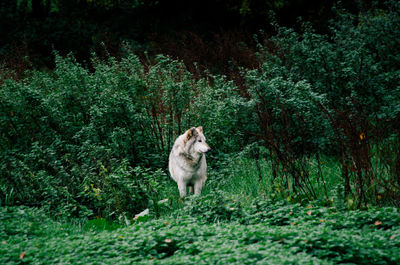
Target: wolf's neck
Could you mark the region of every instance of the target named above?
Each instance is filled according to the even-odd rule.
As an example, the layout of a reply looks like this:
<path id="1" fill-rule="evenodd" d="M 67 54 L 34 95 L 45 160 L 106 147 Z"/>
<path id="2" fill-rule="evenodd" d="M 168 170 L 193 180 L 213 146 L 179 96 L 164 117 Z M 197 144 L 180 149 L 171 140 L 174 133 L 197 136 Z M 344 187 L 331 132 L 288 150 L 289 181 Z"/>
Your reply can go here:
<path id="1" fill-rule="evenodd" d="M 192 166 L 196 166 L 200 164 L 200 160 L 201 160 L 203 154 L 195 152 L 197 153 L 192 154 L 188 152 L 183 152 L 179 154 L 186 160 L 186 162 Z"/>

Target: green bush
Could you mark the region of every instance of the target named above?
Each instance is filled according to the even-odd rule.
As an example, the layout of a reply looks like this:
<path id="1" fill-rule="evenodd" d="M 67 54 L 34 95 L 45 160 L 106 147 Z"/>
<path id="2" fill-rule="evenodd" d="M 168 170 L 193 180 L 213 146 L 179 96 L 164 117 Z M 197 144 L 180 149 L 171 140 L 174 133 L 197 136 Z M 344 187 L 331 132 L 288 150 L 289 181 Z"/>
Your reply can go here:
<path id="1" fill-rule="evenodd" d="M 204 129 L 204 133 L 207 139 L 208 144 L 219 154 L 227 154 L 240 151 L 245 146 L 251 142 L 246 135 L 246 129 L 254 126 L 251 119 L 252 105 L 239 95 L 238 89 L 234 83 L 223 76 L 209 76 L 207 80 L 203 79 L 199 81 L 196 92 L 195 98 L 190 111 L 186 114 L 193 123 L 202 125 Z"/>
<path id="2" fill-rule="evenodd" d="M 400 6 L 395 0 L 387 3 L 384 10 L 376 8 L 355 16 L 343 10 L 336 9 L 337 17 L 331 24 L 330 35 L 317 34 L 307 23 L 303 23 L 303 30 L 300 34 L 291 29 L 277 27 L 278 34 L 272 38 L 261 54 L 264 63 L 260 68 L 248 72 L 246 78 L 249 93 L 255 104 L 255 121 L 259 128 L 254 132 L 268 150 L 268 157 L 272 160 L 274 177 L 288 176 L 282 180 L 282 186 L 297 194 L 301 193 L 310 198 L 316 197 L 307 162 L 310 157 L 315 157 L 318 161 L 321 153 L 335 156 L 341 163 L 344 192 L 346 197 L 354 198 L 358 207 L 369 202 L 376 202 L 385 192 L 387 201 L 398 204 L 399 188 L 396 181 L 399 165 L 391 159 L 398 156 L 398 128 L 400 93 L 398 83 L 400 58 L 394 47 L 398 47 L 400 38 L 399 15 Z"/>
<path id="3" fill-rule="evenodd" d="M 241 148 L 237 144 L 243 137 L 240 130 L 233 132 L 242 118 L 225 120 L 226 115 L 233 116 L 239 112 L 244 101 L 236 95 L 233 84 L 217 76 L 212 83 L 195 79 L 182 63 L 163 56 L 158 56 L 153 65 L 144 65 L 137 56 L 131 55 L 118 61 L 111 56 L 106 62 L 93 57 L 91 70 L 86 69 L 71 56 L 63 58 L 56 54 L 56 69 L 52 72 L 32 72 L 22 81 L 5 80 L 0 91 L 0 141 L 1 145 L 0 164 L 0 203 L 4 205 L 21 205 L 42 206 L 61 215 L 76 216 L 96 216 L 116 218 L 121 215 L 131 216 L 154 204 L 156 200 L 165 198 L 161 191 L 169 179 L 160 170 L 166 171 L 168 155 L 176 137 L 192 126 L 203 125 L 212 146 L 221 146 L 220 152 L 227 152 Z M 236 98 L 230 105 L 225 106 L 222 102 Z M 231 138 L 224 137 L 227 131 L 232 131 Z M 222 128 L 215 124 L 224 122 Z M 212 111 L 215 106 L 219 111 Z"/>
<path id="4" fill-rule="evenodd" d="M 131 215 L 146 208 L 151 196 L 148 191 L 154 189 L 144 176 L 155 174 L 159 177 L 161 172 L 134 173 L 138 166 L 151 168 L 165 166 L 171 144 L 178 132 L 189 126 L 182 121 L 181 126 L 175 119 L 183 120 L 183 112 L 191 98 L 184 93 L 190 93 L 194 81 L 181 64 L 161 56 L 155 65 L 146 70 L 137 57 L 131 56 L 119 62 L 112 58 L 108 62 L 93 61 L 94 69 L 92 73 L 80 65 L 70 56 L 64 59 L 56 55 L 56 68 L 53 73 L 41 72 L 33 72 L 26 79 L 19 81 L 6 80 L 0 91 L 1 155 L 0 204 L 21 204 L 43 206 L 63 214 L 74 215 L 91 215 L 95 214 L 107 217 L 113 213 L 127 212 Z M 95 198 L 96 190 L 101 190 L 102 195 Z M 158 178 L 158 182 L 165 181 L 165 178 Z M 162 108 L 170 108 L 168 113 Z"/>

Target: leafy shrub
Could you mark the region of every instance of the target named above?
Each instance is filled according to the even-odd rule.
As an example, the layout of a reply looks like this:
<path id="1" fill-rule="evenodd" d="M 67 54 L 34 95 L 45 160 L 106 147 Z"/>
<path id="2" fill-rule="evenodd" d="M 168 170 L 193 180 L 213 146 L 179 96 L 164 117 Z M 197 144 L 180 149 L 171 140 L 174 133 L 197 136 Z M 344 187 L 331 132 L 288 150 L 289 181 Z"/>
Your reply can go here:
<path id="1" fill-rule="evenodd" d="M 245 134 L 245 129 L 252 125 L 249 116 L 251 112 L 251 105 L 242 97 L 238 94 L 238 89 L 233 82 L 222 76 L 209 76 L 208 81 L 203 79 L 199 81 L 194 101 L 191 107 L 191 111 L 187 111 L 187 116 L 194 124 L 202 124 L 207 141 L 211 148 L 215 147 L 216 154 L 228 154 L 233 152 L 237 152 L 247 145 L 250 141 Z"/>
<path id="2" fill-rule="evenodd" d="M 78 196 L 84 206 L 90 209 L 94 209 L 92 214 L 108 218 L 117 219 L 124 223 L 130 218 L 147 207 L 154 206 L 154 202 L 160 200 L 162 195 L 161 191 L 163 185 L 166 185 L 167 177 L 161 170 L 153 171 L 139 167 L 131 168 L 125 165 L 124 165 L 109 173 L 104 167 L 97 177 L 88 177 L 83 180 L 82 187 L 83 191 Z M 61 215 L 69 215 L 66 212 Z"/>
<path id="3" fill-rule="evenodd" d="M 236 95 L 234 84 L 216 76 L 211 83 L 204 80 L 196 80 L 181 62 L 159 55 L 152 65 L 145 65 L 133 54 L 118 61 L 111 56 L 106 62 L 93 57 L 93 70 L 86 69 L 71 56 L 63 58 L 56 54 L 56 69 L 52 72 L 31 71 L 23 81 L 5 80 L 0 91 L 0 135 L 1 151 L 0 203 L 10 205 L 20 205 L 43 206 L 62 215 L 74 216 L 129 217 L 151 206 L 157 207 L 155 201 L 165 198 L 160 190 L 165 189 L 167 178 L 159 169 L 167 167 L 168 154 L 176 137 L 192 126 L 203 125 L 212 145 L 221 146 L 220 151 L 227 152 L 241 148 L 237 144 L 244 137 L 238 130 L 229 138 L 225 137 L 227 131 L 234 131 L 244 117 L 226 121 L 225 116 L 234 116 L 244 108 L 244 100 Z M 226 98 L 233 101 L 228 105 L 222 104 Z"/>
<path id="4" fill-rule="evenodd" d="M 278 34 L 272 38 L 262 53 L 263 64 L 260 69 L 249 71 L 246 76 L 249 94 L 254 102 L 258 128 L 255 133 L 269 151 L 268 157 L 273 161 L 273 174 L 275 178 L 283 175 L 282 186 L 295 193 L 301 193 L 311 198 L 316 197 L 310 176 L 307 160 L 314 155 L 318 161 L 320 153 L 331 154 L 341 160 L 343 185 L 345 190 L 345 196 L 355 199 L 358 208 L 370 201 L 377 202 L 385 190 L 388 195 L 387 201 L 398 203 L 398 185 L 395 179 L 398 166 L 391 158 L 398 157 L 398 142 L 393 140 L 398 138 L 399 101 L 398 73 L 399 57 L 394 50 L 400 38 L 399 17 L 398 13 L 400 6 L 396 1 L 386 3 L 386 10 L 376 9 L 354 16 L 343 10 L 337 10 L 337 18 L 332 23 L 330 35 L 318 34 L 305 22 L 303 32 L 298 33 L 291 29 L 277 27 Z M 374 151 L 373 146 L 377 146 L 382 152 Z M 395 148 L 387 148 L 388 142 Z"/>
<path id="5" fill-rule="evenodd" d="M 182 112 L 190 101 L 190 91 L 193 81 L 181 64 L 163 57 L 153 66 L 146 71 L 137 57 L 131 56 L 119 62 L 112 58 L 107 62 L 94 61 L 94 72 L 89 71 L 77 63 L 71 56 L 64 59 L 56 55 L 57 67 L 53 73 L 35 72 L 23 81 L 6 80 L 0 91 L 1 156 L 0 199 L 1 203 L 10 205 L 21 204 L 45 206 L 62 214 L 73 215 L 101 215 L 107 217 L 125 212 L 131 215 L 147 207 L 150 199 L 154 181 L 147 181 L 145 176 L 154 174 L 148 171 L 136 172 L 131 168 L 161 166 L 166 164 L 167 155 L 176 131 L 188 126 L 175 121 L 176 117 L 183 117 Z M 160 171 L 155 171 L 155 176 L 160 177 Z M 172 108 L 167 112 L 163 111 L 167 107 Z M 169 127 L 170 122 L 178 125 Z M 165 181 L 161 177 L 157 181 Z"/>

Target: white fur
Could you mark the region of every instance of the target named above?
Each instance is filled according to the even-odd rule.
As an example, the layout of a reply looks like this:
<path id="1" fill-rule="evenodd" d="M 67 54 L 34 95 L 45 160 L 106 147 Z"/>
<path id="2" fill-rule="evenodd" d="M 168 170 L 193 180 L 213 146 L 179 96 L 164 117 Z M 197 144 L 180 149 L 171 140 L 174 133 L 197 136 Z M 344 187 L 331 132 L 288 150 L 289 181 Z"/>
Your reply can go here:
<path id="1" fill-rule="evenodd" d="M 193 191 L 194 187 L 194 194 L 196 195 L 200 194 L 207 178 L 206 172 L 207 168 L 206 162 L 205 153 L 211 150 L 209 146 L 207 145 L 206 140 L 203 134 L 202 127 L 195 128 L 193 127 L 177 138 L 175 142 L 169 157 L 169 170 L 172 178 L 178 185 L 179 192 L 181 197 L 185 197 L 187 193 L 187 186 L 189 186 L 189 191 Z"/>

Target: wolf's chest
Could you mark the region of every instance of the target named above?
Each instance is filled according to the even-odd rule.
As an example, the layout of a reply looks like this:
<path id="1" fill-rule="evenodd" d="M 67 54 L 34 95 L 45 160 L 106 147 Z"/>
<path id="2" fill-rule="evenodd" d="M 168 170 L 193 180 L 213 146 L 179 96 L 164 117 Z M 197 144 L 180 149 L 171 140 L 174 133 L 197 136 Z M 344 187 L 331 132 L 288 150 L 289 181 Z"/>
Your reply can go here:
<path id="1" fill-rule="evenodd" d="M 205 164 L 205 158 L 202 156 L 196 159 L 190 159 L 185 157 L 179 156 L 179 159 L 177 159 L 177 166 L 179 169 L 181 177 L 186 180 L 192 180 L 199 179 L 203 177 L 206 165 Z"/>

